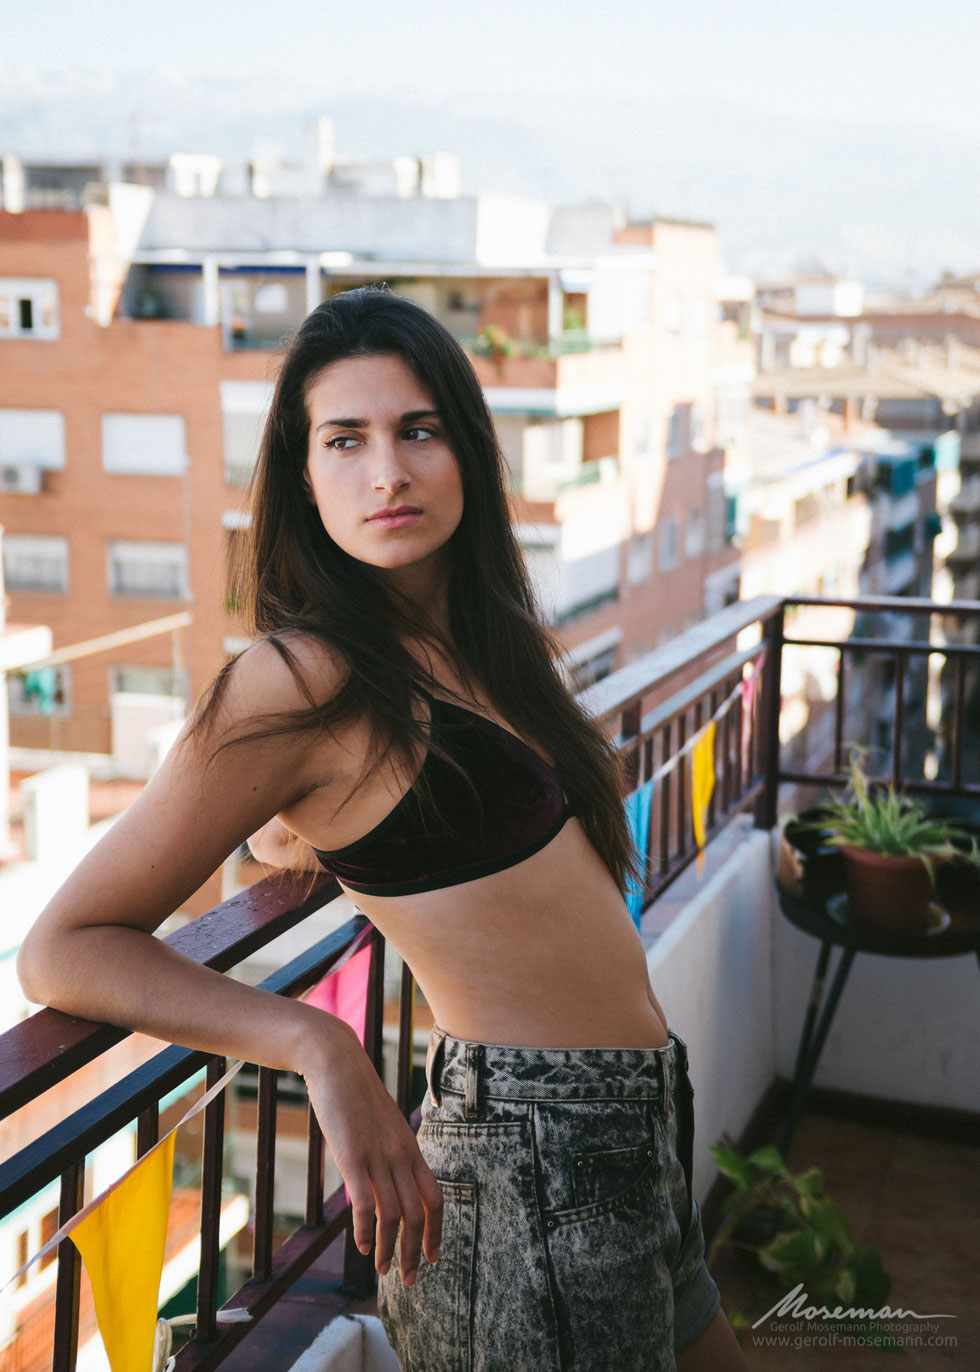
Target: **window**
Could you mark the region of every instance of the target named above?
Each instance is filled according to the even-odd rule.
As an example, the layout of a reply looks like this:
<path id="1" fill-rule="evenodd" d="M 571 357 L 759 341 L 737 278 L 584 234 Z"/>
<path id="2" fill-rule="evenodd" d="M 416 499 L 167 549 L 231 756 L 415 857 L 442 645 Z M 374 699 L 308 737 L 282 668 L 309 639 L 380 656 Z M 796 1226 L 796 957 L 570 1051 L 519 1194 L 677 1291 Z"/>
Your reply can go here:
<path id="1" fill-rule="evenodd" d="M 678 565 L 679 557 L 679 519 L 674 516 L 667 516 L 660 521 L 658 532 L 659 553 L 658 562 L 659 570 L 665 572 L 673 569 Z"/>
<path id="2" fill-rule="evenodd" d="M 703 552 L 705 536 L 705 523 L 703 511 L 699 509 L 689 510 L 687 517 L 685 539 L 685 555 L 689 558 L 699 557 Z"/>
<path id="3" fill-rule="evenodd" d="M 616 669 L 617 649 L 614 645 L 573 666 L 570 670 L 571 687 L 574 692 L 578 692 L 603 679 Z"/>
<path id="4" fill-rule="evenodd" d="M 187 699 L 187 674 L 185 670 L 168 667 L 134 666 L 115 666 L 110 669 L 110 694 L 143 694 L 173 696 Z"/>
<path id="5" fill-rule="evenodd" d="M 676 457 L 683 451 L 686 434 L 686 406 L 679 405 L 673 407 L 669 416 L 666 441 L 666 457 L 671 458 Z"/>
<path id="6" fill-rule="evenodd" d="M 725 546 L 728 521 L 727 499 L 720 475 L 716 481 L 710 478 L 707 495 L 706 528 L 707 551 L 711 553 L 718 552 Z"/>
<path id="7" fill-rule="evenodd" d="M 11 715 L 25 715 L 64 716 L 70 713 L 70 668 L 64 665 L 54 667 L 42 667 L 24 672 L 9 672 L 7 676 L 9 708 Z"/>
<path id="8" fill-rule="evenodd" d="M 187 599 L 187 550 L 183 544 L 170 543 L 114 541 L 109 543 L 107 553 L 107 572 L 109 589 L 114 595 L 175 599 Z"/>
<path id="9" fill-rule="evenodd" d="M 627 545 L 627 572 L 629 583 L 635 585 L 648 579 L 653 569 L 653 532 L 632 534 Z"/>
<path id="10" fill-rule="evenodd" d="M 690 408 L 690 445 L 693 450 L 699 452 L 706 452 L 711 447 L 708 437 L 707 415 L 705 406 L 700 402 L 694 402 Z"/>
<path id="11" fill-rule="evenodd" d="M 66 538 L 59 536 L 33 536 L 6 534 L 3 540 L 3 561 L 4 583 L 8 591 L 21 591 L 66 592 L 69 588 L 68 565 L 68 543 Z"/>
<path id="12" fill-rule="evenodd" d="M 182 475 L 187 465 L 184 420 L 178 415 L 105 414 L 102 419 L 103 468 L 109 473 L 153 475 Z"/>
<path id="13" fill-rule="evenodd" d="M 58 295 L 57 283 L 51 279 L 28 278 L 0 278 L 0 337 L 27 337 L 53 340 L 59 336 Z"/>
<path id="14" fill-rule="evenodd" d="M 249 381 L 223 381 L 220 385 L 224 448 L 224 471 L 226 484 L 238 487 L 247 486 L 256 462 L 262 431 L 271 401 L 272 387 L 263 382 Z"/>
<path id="15" fill-rule="evenodd" d="M 672 333 L 678 333 L 682 332 L 683 314 L 682 296 L 680 292 L 672 290 L 667 292 L 665 296 L 664 309 L 665 328 Z"/>
<path id="16" fill-rule="evenodd" d="M 48 470 L 65 468 L 65 433 L 63 416 L 58 410 L 0 409 L 0 465 L 27 463 Z"/>
<path id="17" fill-rule="evenodd" d="M 41 1220 L 41 1247 L 45 1246 L 53 1237 L 59 1228 L 58 1219 L 58 1209 L 56 1208 L 45 1214 Z M 42 1270 L 55 1261 L 58 1255 L 58 1249 L 53 1249 L 39 1260 L 39 1265 Z"/>

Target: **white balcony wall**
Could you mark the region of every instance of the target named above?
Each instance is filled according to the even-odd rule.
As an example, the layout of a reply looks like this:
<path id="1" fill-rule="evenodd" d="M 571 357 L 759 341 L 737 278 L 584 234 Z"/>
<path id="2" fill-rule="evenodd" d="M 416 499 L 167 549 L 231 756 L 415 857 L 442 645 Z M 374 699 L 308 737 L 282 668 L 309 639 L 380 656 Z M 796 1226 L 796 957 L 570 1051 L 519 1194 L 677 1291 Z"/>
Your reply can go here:
<path id="1" fill-rule="evenodd" d="M 914 490 L 899 498 L 883 497 L 881 501 L 883 508 L 883 521 L 886 528 L 891 529 L 903 528 L 917 518 L 919 508 L 918 495 Z"/>
<path id="2" fill-rule="evenodd" d="M 901 594 L 914 581 L 918 570 L 915 554 L 910 552 L 886 563 L 882 571 L 883 589 L 886 594 Z M 920 594 L 927 594 L 927 588 L 914 587 L 914 592 Z"/>
<path id="3" fill-rule="evenodd" d="M 583 421 L 577 417 L 560 420 L 525 423 L 522 440 L 522 492 L 527 499 L 549 501 L 554 499 L 562 483 L 573 479 L 581 465 L 583 453 Z"/>
<path id="4" fill-rule="evenodd" d="M 290 1372 L 398 1372 L 399 1363 L 387 1340 L 380 1318 L 358 1314 L 332 1320 L 299 1360 L 291 1365 Z"/>
<path id="5" fill-rule="evenodd" d="M 726 1134 L 738 1139 L 775 1075 L 790 1081 L 820 944 L 788 923 L 779 909 L 773 881 L 777 837 L 751 828 L 747 819 L 737 821 L 709 846 L 705 876 L 700 880 L 692 866 L 657 903 L 649 919 L 668 926 L 659 937 L 644 936 L 651 981 L 671 1027 L 688 1044 L 696 1114 L 694 1181 L 696 1195 L 702 1200 L 718 1172 L 707 1148 Z M 980 1086 L 980 1021 L 976 1013 L 976 963 L 972 954 L 950 959 L 916 960 L 858 954 L 846 983 L 813 1084 L 878 1099 L 961 1110 L 975 1110 Z M 831 975 L 840 953 L 834 950 Z"/>
<path id="6" fill-rule="evenodd" d="M 816 1073 L 814 1084 L 887 1100 L 974 1111 L 980 1094 L 980 1019 L 977 1015 L 977 965 L 973 954 L 948 959 L 904 959 L 859 953 L 852 966 Z M 819 946 L 816 940 L 797 930 L 776 910 L 772 944 L 774 1013 L 779 1075 L 790 1078 Z M 830 977 L 836 968 L 839 949 L 832 956 Z"/>
<path id="7" fill-rule="evenodd" d="M 317 198 L 226 199 L 221 197 L 194 200 L 159 192 L 139 245 L 142 251 L 183 247 L 190 251 L 215 250 L 253 252 L 282 250 L 283 243 L 303 254 L 340 246 L 347 252 L 390 260 L 473 261 L 476 255 L 478 202 L 472 197 L 453 200 L 377 198 L 338 193 Z"/>
<path id="8" fill-rule="evenodd" d="M 625 332 L 649 328 L 652 317 L 653 267 L 641 268 L 619 266 L 607 259 L 595 273 L 589 293 L 588 314 L 588 333 L 593 342 L 618 342 Z"/>
<path id="9" fill-rule="evenodd" d="M 561 593 L 559 611 L 565 611 L 614 590 L 618 586 L 620 575 L 621 545 L 627 535 L 625 507 L 618 501 L 583 514 L 571 515 L 562 523 L 559 549 L 561 573 Z"/>
<path id="10" fill-rule="evenodd" d="M 694 1191 L 701 1201 L 718 1173 L 707 1148 L 725 1134 L 738 1138 L 776 1073 L 776 1049 L 772 1011 L 771 933 L 775 913 L 769 836 L 741 821 L 717 839 L 702 881 L 692 867 L 657 904 L 658 913 L 677 907 L 674 919 L 646 952 L 650 979 L 671 1027 L 688 1045 L 696 1115 Z"/>
<path id="11" fill-rule="evenodd" d="M 544 256 L 551 216 L 551 208 L 548 202 L 513 196 L 483 194 L 475 202 L 476 212 L 475 261 L 483 265 L 496 266 L 523 266 Z M 449 206 L 460 202 L 443 201 L 438 203 Z"/>

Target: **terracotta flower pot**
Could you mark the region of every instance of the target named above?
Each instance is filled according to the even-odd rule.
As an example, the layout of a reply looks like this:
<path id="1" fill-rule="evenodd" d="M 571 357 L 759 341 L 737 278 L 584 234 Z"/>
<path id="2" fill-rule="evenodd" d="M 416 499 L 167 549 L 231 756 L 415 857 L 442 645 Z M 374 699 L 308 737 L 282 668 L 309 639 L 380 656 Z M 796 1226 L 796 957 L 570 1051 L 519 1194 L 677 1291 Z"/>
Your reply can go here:
<path id="1" fill-rule="evenodd" d="M 841 849 L 845 857 L 845 873 L 851 909 L 855 916 L 878 927 L 909 932 L 924 930 L 930 923 L 930 905 L 933 898 L 933 884 L 925 864 L 920 858 L 882 854 L 842 844 Z"/>

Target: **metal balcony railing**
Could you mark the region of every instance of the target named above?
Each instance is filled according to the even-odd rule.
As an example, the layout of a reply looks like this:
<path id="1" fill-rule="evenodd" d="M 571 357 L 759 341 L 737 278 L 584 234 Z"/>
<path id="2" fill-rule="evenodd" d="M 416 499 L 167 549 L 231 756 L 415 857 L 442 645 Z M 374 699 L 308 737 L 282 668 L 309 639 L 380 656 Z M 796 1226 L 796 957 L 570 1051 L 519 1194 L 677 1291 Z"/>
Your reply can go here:
<path id="1" fill-rule="evenodd" d="M 714 719 L 716 784 L 706 820 L 709 840 L 737 813 L 752 806 L 758 826 L 775 826 L 781 784 L 843 783 L 844 747 L 851 730 L 849 682 L 870 663 L 886 666 L 894 692 L 889 779 L 925 794 L 980 798 L 967 747 L 967 712 L 976 705 L 980 602 L 949 604 L 903 599 L 856 600 L 764 597 L 729 607 L 671 643 L 588 689 L 584 701 L 606 725 L 623 753 L 630 787 L 655 781 L 644 878 L 645 902 L 652 902 L 696 856 L 684 757 L 698 731 Z M 361 1255 L 353 1244 L 343 1188 L 324 1199 L 324 1141 L 311 1111 L 307 1124 L 305 1222 L 273 1250 L 277 1072 L 259 1070 L 251 1277 L 224 1304 L 250 1313 L 251 1322 L 226 1324 L 218 1319 L 219 1226 L 224 1150 L 224 1097 L 219 1095 L 205 1110 L 197 1316 L 194 1336 L 176 1357 L 179 1370 L 217 1368 L 329 1244 L 346 1231 L 344 1291 L 362 1297 L 374 1289 L 373 1257 Z M 121 1128 L 136 1121 L 138 1156 L 159 1138 L 160 1101 L 205 1068 L 209 1085 L 221 1078 L 225 1059 L 175 1046 L 166 1049 L 0 1165 L 0 1220 L 56 1181 L 60 1184 L 59 1224 L 81 1209 L 87 1155 Z M 326 876 L 304 897 L 287 880 L 265 879 L 167 938 L 182 953 L 226 972 L 330 901 L 340 889 Z M 43 1010 L 0 1037 L 0 1120 L 19 1110 L 124 1039 L 125 1031 Z M 785 654 L 827 649 L 837 657 L 832 737 L 825 757 L 803 767 L 781 767 L 780 723 L 786 704 L 781 686 Z M 385 940 L 359 915 L 265 979 L 263 988 L 286 997 L 301 994 L 333 969 L 349 950 L 367 944 L 371 950 L 365 1049 L 381 1071 Z M 924 775 L 907 739 L 910 691 L 928 664 L 944 664 L 936 679 L 944 700 L 937 776 Z M 58 1372 L 74 1369 L 78 1342 L 80 1258 L 68 1238 L 59 1247 L 50 1367 Z M 404 1113 L 410 1111 L 415 987 L 410 971 L 402 969 L 395 1096 Z M 801 612 L 852 612 L 859 617 L 846 636 L 805 632 Z M 868 633 L 873 616 L 899 614 L 924 627 L 918 638 L 896 638 Z M 942 628 L 953 620 L 961 627 L 957 642 L 945 642 Z"/>

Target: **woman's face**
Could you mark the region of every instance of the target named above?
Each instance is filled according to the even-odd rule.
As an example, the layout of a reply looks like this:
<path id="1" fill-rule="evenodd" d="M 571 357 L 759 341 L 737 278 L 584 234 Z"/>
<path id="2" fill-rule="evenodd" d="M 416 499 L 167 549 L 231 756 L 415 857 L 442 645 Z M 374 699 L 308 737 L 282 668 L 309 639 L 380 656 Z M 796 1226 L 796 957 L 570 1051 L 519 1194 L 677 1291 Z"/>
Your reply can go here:
<path id="1" fill-rule="evenodd" d="M 305 480 L 327 533 L 339 547 L 358 560 L 392 572 L 410 568 L 440 569 L 444 547 L 459 524 L 464 506 L 460 471 L 432 398 L 398 354 L 347 358 L 326 366 L 307 387 L 306 401 L 310 424 Z"/>

